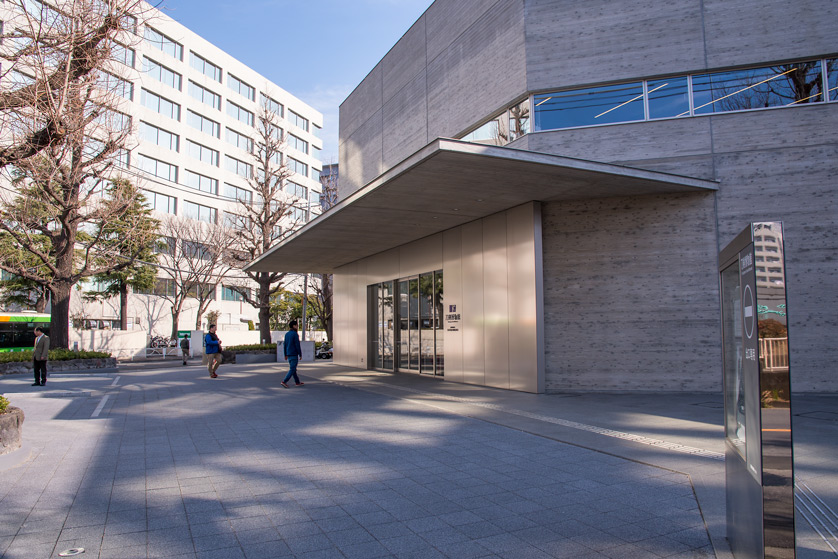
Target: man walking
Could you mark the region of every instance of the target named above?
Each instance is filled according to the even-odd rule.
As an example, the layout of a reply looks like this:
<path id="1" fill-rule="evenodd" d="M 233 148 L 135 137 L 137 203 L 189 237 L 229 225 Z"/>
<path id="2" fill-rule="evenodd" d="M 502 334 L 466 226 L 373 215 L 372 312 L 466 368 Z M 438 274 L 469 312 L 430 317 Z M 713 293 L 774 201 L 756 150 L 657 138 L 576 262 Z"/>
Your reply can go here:
<path id="1" fill-rule="evenodd" d="M 180 340 L 180 346 L 182 353 L 183 366 L 186 366 L 189 355 L 190 346 L 190 342 L 189 335 L 187 334 Z"/>
<path id="2" fill-rule="evenodd" d="M 221 344 L 220 340 L 216 334 L 216 324 L 211 324 L 209 330 L 205 337 L 206 352 L 208 360 L 208 366 L 209 376 L 212 378 L 218 378 L 216 372 L 221 363 L 222 358 L 221 351 Z"/>
<path id="3" fill-rule="evenodd" d="M 35 327 L 34 332 L 36 337 L 33 350 L 33 358 L 34 382 L 32 386 L 42 386 L 46 384 L 47 370 L 47 364 L 50 340 L 43 332 L 40 327 Z"/>
<path id="4" fill-rule="evenodd" d="M 289 364 L 289 371 L 285 378 L 281 383 L 284 388 L 288 388 L 287 382 L 293 377 L 297 386 L 302 386 L 305 384 L 300 381 L 297 372 L 297 367 L 300 356 L 302 358 L 301 346 L 297 329 L 297 320 L 292 320 L 289 324 L 290 330 L 286 333 L 283 344 L 285 359 Z"/>

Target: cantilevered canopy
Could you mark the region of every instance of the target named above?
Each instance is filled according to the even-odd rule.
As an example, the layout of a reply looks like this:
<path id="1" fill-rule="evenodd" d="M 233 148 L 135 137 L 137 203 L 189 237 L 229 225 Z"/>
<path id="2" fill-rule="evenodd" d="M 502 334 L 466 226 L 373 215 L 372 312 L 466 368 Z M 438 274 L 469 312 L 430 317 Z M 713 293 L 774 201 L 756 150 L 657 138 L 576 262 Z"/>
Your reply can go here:
<path id="1" fill-rule="evenodd" d="M 716 182 L 552 155 L 439 138 L 418 151 L 282 241 L 248 266 L 248 270 L 328 273 L 345 264 L 531 201 L 555 201 L 620 196 L 713 191 L 719 189 Z"/>

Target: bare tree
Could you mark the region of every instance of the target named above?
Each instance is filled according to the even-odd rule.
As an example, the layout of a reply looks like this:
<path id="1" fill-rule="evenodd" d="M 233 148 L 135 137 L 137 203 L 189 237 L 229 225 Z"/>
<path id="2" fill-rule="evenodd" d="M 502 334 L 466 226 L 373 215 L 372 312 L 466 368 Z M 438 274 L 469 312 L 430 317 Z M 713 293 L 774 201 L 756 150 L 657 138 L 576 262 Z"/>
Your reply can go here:
<path id="1" fill-rule="evenodd" d="M 8 168 L 16 191 L 4 191 L 0 197 L 0 231 L 12 241 L 0 244 L 0 268 L 49 290 L 52 305 L 51 338 L 56 347 L 68 347 L 70 298 L 73 285 L 85 277 L 126 268 L 136 258 L 138 243 L 131 222 L 126 230 L 115 235 L 106 225 L 119 219 L 134 203 L 139 192 L 134 186 L 112 182 L 124 160 L 131 131 L 130 118 L 119 110 L 124 96 L 130 91 L 130 83 L 117 76 L 125 67 L 116 63 L 119 39 L 130 42 L 137 19 L 131 8 L 140 9 L 140 2 L 124 0 L 59 0 L 49 5 L 32 0 L 15 0 L 14 15 L 4 26 L 11 31 L 2 45 L 4 94 L 0 97 L 2 152 L 0 167 Z M 30 265 L 33 255 L 38 263 Z"/>
<path id="2" fill-rule="evenodd" d="M 276 242 L 298 227 L 305 220 L 293 216 L 295 195 L 285 191 L 287 186 L 305 188 L 290 181 L 293 173 L 282 160 L 284 142 L 279 124 L 279 116 L 269 97 L 264 97 L 258 114 L 257 137 L 251 155 L 254 171 L 248 179 L 248 183 L 253 192 L 251 200 L 246 192 L 241 193 L 227 217 L 233 240 L 232 263 L 240 269 L 263 254 Z M 244 271 L 245 276 L 258 286 L 252 291 L 244 278 L 231 282 L 230 288 L 240 293 L 245 302 L 259 310 L 260 339 L 270 341 L 271 299 L 282 290 L 287 274 L 281 271 L 269 272 Z"/>
<path id="3" fill-rule="evenodd" d="M 204 313 L 214 297 L 218 286 L 231 270 L 227 260 L 232 238 L 228 231 L 218 225 L 181 217 L 170 216 L 161 223 L 160 232 L 163 237 L 160 258 L 163 284 L 155 294 L 162 296 L 171 303 L 172 325 L 171 337 L 176 337 L 179 323 L 179 318 L 187 299 L 197 299 L 196 329 L 201 329 L 201 321 Z"/>
<path id="4" fill-rule="evenodd" d="M 33 0 L 10 0 L 5 3 L 10 17 L 4 22 L 0 51 L 0 81 L 4 84 L 0 97 L 0 169 L 26 159 L 78 132 L 86 124 L 65 114 L 70 100 L 68 86 L 86 79 L 91 73 L 106 68 L 129 45 L 138 40 L 134 32 L 138 22 L 148 14 L 149 6 L 140 0 L 53 0 L 48 4 Z"/>

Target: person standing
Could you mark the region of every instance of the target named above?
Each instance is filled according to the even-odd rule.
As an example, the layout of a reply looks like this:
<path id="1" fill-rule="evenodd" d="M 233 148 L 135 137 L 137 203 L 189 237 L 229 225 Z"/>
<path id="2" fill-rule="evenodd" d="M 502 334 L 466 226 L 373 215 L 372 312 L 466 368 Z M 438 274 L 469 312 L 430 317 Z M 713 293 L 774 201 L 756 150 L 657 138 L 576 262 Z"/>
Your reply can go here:
<path id="1" fill-rule="evenodd" d="M 47 370 L 47 364 L 50 340 L 43 332 L 40 327 L 35 327 L 34 332 L 36 337 L 33 350 L 33 358 L 34 382 L 32 386 L 42 386 L 46 384 Z"/>
<path id="2" fill-rule="evenodd" d="M 189 355 L 190 343 L 189 335 L 187 334 L 180 340 L 180 346 L 182 353 L 183 366 L 186 366 Z"/>
<path id="3" fill-rule="evenodd" d="M 206 352 L 208 360 L 208 366 L 209 376 L 212 378 L 218 378 L 216 372 L 222 361 L 221 346 L 221 342 L 216 333 L 216 324 L 211 324 L 209 330 L 205 337 Z"/>
<path id="4" fill-rule="evenodd" d="M 297 372 L 297 367 L 299 360 L 302 355 L 300 340 L 297 330 L 298 328 L 296 320 L 292 320 L 289 324 L 290 329 L 285 336 L 283 346 L 285 359 L 289 364 L 289 371 L 285 378 L 281 383 L 284 388 L 288 388 L 287 382 L 293 377 L 297 386 L 303 386 L 304 382 L 300 382 Z"/>

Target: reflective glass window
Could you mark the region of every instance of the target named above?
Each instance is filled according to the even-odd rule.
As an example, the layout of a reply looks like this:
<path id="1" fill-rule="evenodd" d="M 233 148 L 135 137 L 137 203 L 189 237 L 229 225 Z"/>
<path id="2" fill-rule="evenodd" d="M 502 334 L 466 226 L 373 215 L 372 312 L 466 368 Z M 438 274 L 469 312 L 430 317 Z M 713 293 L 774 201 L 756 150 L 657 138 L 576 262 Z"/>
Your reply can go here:
<path id="1" fill-rule="evenodd" d="M 512 141 L 530 132 L 530 115 L 529 98 L 510 108 L 508 113 L 509 119 L 509 141 Z"/>
<path id="2" fill-rule="evenodd" d="M 612 123 L 644 120 L 643 91 L 642 82 L 637 82 L 538 95 L 534 97 L 536 130 L 543 130 L 607 124 Z"/>
<path id="3" fill-rule="evenodd" d="M 221 110 L 221 96 L 206 88 L 190 80 L 188 88 L 189 95 L 205 104 L 210 106 L 217 110 Z"/>
<path id="4" fill-rule="evenodd" d="M 199 190 L 213 194 L 217 194 L 218 188 L 218 180 L 189 170 L 185 170 L 185 181 L 186 186 Z"/>
<path id="5" fill-rule="evenodd" d="M 222 73 L 221 68 L 210 62 L 204 58 L 190 51 L 190 65 L 195 69 L 214 80 L 221 82 Z"/>
<path id="6" fill-rule="evenodd" d="M 829 99 L 834 101 L 838 99 L 838 59 L 826 59 Z"/>
<path id="7" fill-rule="evenodd" d="M 150 124 L 141 121 L 139 127 L 139 133 L 140 137 L 143 141 L 148 142 L 173 151 L 179 151 L 179 136 L 176 134 Z"/>
<path id="8" fill-rule="evenodd" d="M 141 101 L 142 105 L 160 114 L 176 120 L 180 120 L 180 105 L 145 89 L 141 89 Z"/>
<path id="9" fill-rule="evenodd" d="M 487 122 L 480 126 L 476 129 L 462 137 L 464 141 L 493 145 L 502 145 L 506 142 L 501 138 L 500 116 Z"/>
<path id="10" fill-rule="evenodd" d="M 650 119 L 668 118 L 689 115 L 689 101 L 688 78 L 684 76 L 648 81 L 647 86 L 648 106 Z"/>
<path id="11" fill-rule="evenodd" d="M 217 167 L 219 163 L 219 152 L 216 150 L 189 140 L 186 141 L 187 147 L 187 152 L 190 156 L 203 162 Z"/>
<path id="12" fill-rule="evenodd" d="M 822 92 L 821 61 L 808 62 L 698 75 L 692 77 L 695 114 L 705 114 L 819 102 L 823 100 Z"/>
<path id="13" fill-rule="evenodd" d="M 196 220 L 203 221 L 210 223 L 216 223 L 217 209 L 205 206 L 184 200 L 183 209 L 183 216 Z"/>

